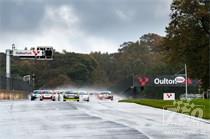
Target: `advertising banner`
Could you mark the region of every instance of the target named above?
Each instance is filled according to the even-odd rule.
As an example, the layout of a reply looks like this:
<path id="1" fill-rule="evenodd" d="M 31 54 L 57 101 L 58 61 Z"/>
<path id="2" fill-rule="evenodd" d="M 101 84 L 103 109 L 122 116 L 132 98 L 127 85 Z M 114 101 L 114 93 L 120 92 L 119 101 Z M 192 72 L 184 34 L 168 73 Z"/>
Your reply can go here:
<path id="1" fill-rule="evenodd" d="M 137 82 L 140 86 L 162 86 L 179 87 L 184 87 L 187 80 L 188 87 L 189 86 L 196 86 L 200 84 L 199 80 L 194 80 L 190 78 L 189 77 L 186 81 L 184 76 L 172 76 L 166 75 L 164 76 L 155 76 L 151 77 L 147 76 L 139 76 L 136 78 Z"/>
<path id="2" fill-rule="evenodd" d="M 164 93 L 163 96 L 163 100 L 175 100 L 175 93 Z"/>
<path id="3" fill-rule="evenodd" d="M 13 50 L 13 56 L 22 57 L 35 57 L 40 56 L 38 57 L 43 56 L 43 54 L 42 50 Z"/>

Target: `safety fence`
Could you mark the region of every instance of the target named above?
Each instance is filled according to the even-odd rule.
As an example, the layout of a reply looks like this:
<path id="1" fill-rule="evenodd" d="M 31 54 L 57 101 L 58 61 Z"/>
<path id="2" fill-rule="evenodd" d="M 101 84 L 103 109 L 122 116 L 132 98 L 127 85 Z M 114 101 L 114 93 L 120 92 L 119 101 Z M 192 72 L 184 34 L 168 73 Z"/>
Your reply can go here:
<path id="1" fill-rule="evenodd" d="M 33 90 L 33 87 L 27 82 L 22 81 L 24 80 L 16 79 L 12 78 L 0 77 L 0 89 L 3 90 L 7 90 L 20 91 L 29 92 Z"/>

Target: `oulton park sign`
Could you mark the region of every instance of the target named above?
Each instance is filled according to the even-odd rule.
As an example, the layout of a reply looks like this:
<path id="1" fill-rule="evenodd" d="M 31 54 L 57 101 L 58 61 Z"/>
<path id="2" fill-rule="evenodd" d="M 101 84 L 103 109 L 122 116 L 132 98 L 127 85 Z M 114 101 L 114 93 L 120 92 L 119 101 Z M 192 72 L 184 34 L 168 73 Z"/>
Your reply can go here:
<path id="1" fill-rule="evenodd" d="M 169 76 L 165 75 L 167 76 L 159 76 L 153 77 L 141 76 L 137 77 L 137 80 L 141 87 L 142 86 L 185 86 L 186 81 L 187 81 L 188 85 L 191 86 L 189 85 L 193 85 L 195 86 L 199 84 L 199 81 L 197 80 L 193 80 L 189 78 L 186 80 L 185 79 L 185 77 L 181 76 Z"/>
<path id="2" fill-rule="evenodd" d="M 156 78 L 154 80 L 154 84 L 159 85 L 173 85 L 185 83 L 185 78 L 180 76 L 181 77 L 177 77 L 174 79 L 162 78 L 164 79 Z"/>

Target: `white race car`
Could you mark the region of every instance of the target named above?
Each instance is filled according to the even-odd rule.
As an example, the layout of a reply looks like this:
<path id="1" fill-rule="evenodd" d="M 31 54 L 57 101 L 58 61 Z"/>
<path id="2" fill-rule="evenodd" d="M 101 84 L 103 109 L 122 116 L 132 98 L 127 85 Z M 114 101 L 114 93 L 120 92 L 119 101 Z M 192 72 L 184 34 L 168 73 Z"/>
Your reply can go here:
<path id="1" fill-rule="evenodd" d="M 90 100 L 90 99 L 89 95 L 87 91 L 78 91 L 80 101 L 85 101 L 89 102 Z"/>
<path id="2" fill-rule="evenodd" d="M 109 100 L 113 101 L 113 94 L 112 96 L 111 91 L 100 91 L 98 95 L 97 93 L 97 98 L 100 100 Z"/>
<path id="3" fill-rule="evenodd" d="M 52 99 L 50 100 L 55 101 L 56 99 L 56 97 L 54 93 L 52 92 L 54 91 L 46 90 L 42 90 L 40 96 L 40 101 L 41 101 L 45 99 Z"/>
<path id="4" fill-rule="evenodd" d="M 36 100 L 36 99 L 41 97 L 40 96 L 41 91 L 39 90 L 35 90 L 31 93 L 30 97 L 31 101 Z"/>

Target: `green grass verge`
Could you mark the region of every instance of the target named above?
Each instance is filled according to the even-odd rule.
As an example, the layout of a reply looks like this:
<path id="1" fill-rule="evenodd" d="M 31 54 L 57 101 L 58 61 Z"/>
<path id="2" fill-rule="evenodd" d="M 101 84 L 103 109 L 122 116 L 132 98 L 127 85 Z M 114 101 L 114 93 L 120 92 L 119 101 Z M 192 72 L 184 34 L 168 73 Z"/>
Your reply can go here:
<path id="1" fill-rule="evenodd" d="M 149 106 L 162 109 L 165 108 L 169 108 L 171 106 L 175 108 L 177 107 L 172 103 L 175 101 L 168 101 L 153 99 L 128 99 L 126 100 L 122 100 L 118 101 L 121 102 L 136 103 L 137 104 Z M 189 102 L 189 104 L 195 104 L 196 106 L 194 108 L 198 107 L 202 109 L 203 111 L 203 116 L 202 118 L 206 119 L 210 119 L 210 100 L 198 99 L 194 99 Z M 171 110 L 174 111 L 181 113 L 184 113 L 180 110 L 181 111 L 177 111 L 177 109 L 175 110 Z M 184 114 L 188 114 L 192 112 L 192 111 L 188 113 L 186 113 Z M 181 105 L 181 107 L 183 106 L 185 105 Z M 182 101 L 185 102 L 187 101 Z"/>

